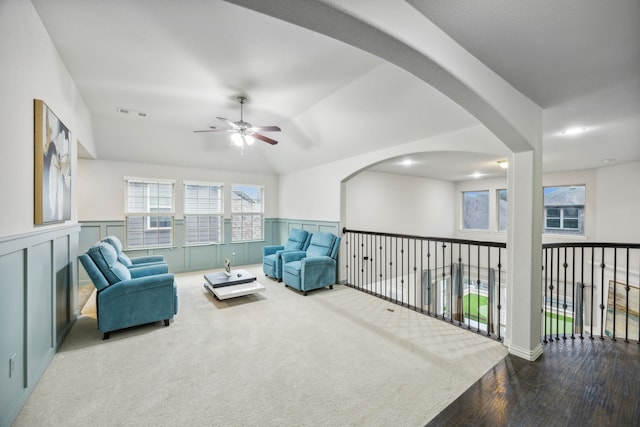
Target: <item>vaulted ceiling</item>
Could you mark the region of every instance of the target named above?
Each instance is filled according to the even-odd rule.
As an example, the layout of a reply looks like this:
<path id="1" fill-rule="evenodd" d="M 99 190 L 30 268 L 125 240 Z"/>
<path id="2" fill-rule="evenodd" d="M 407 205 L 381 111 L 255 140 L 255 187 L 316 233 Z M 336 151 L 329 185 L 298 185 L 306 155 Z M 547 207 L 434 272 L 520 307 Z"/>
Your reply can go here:
<path id="1" fill-rule="evenodd" d="M 410 73 L 375 56 L 323 35 L 225 1 L 117 0 L 31 0 L 91 112 L 96 152 L 82 152 L 83 157 L 172 165 L 240 170 L 281 174 L 476 125 L 478 120 L 444 95 Z M 413 0 L 408 2 L 420 19 L 431 21 L 510 84 L 544 109 L 544 171 L 556 171 L 593 168 L 640 158 L 640 2 L 631 0 L 563 2 L 542 0 L 468 2 L 464 0 Z M 434 167 L 413 169 L 397 165 L 398 158 L 376 166 L 377 170 L 459 180 L 494 160 L 486 154 L 433 153 L 413 156 L 417 165 L 430 160 Z M 216 117 L 239 120 L 238 94 L 248 96 L 243 118 L 255 125 L 279 125 L 283 132 L 267 135 L 280 141 L 276 146 L 258 143 L 246 150 L 242 158 L 225 133 L 193 133 L 210 126 L 225 127 Z M 563 135 L 561 131 L 573 127 L 587 128 L 581 135 Z M 118 107 L 143 113 L 147 116 L 117 112 Z M 456 161 L 456 170 L 435 166 Z M 290 7 L 304 7 L 294 1 Z"/>

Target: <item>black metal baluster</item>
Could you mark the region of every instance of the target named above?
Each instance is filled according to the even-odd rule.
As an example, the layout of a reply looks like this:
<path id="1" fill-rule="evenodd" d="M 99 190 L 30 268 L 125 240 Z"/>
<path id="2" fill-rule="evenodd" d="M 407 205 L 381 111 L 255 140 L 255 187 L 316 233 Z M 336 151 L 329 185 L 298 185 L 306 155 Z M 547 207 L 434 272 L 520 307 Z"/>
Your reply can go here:
<path id="1" fill-rule="evenodd" d="M 420 304 L 420 309 L 421 313 L 424 313 L 424 304 L 425 298 L 424 300 L 425 287 L 423 282 L 424 272 L 424 241 L 422 238 L 420 241 L 420 284 L 421 288 L 420 293 L 421 297 Z"/>
<path id="2" fill-rule="evenodd" d="M 557 248 L 556 257 L 557 255 L 556 270 L 556 335 L 555 339 L 560 340 L 559 332 L 560 332 L 559 322 L 560 312 L 560 298 L 559 294 L 560 286 L 560 248 Z"/>
<path id="3" fill-rule="evenodd" d="M 471 275 L 471 254 L 470 250 L 471 246 L 470 244 L 466 244 L 467 248 L 467 257 L 468 269 L 467 292 L 467 302 L 466 309 L 468 310 L 467 323 L 467 329 L 470 330 L 471 328 L 470 321 L 471 323 L 471 288 L 470 288 L 472 280 Z"/>
<path id="4" fill-rule="evenodd" d="M 629 280 L 630 257 L 629 254 L 630 250 L 628 247 L 626 250 L 626 275 L 625 279 L 626 301 L 625 309 L 626 307 L 625 316 L 625 343 L 629 343 L 628 335 L 629 329 L 629 293 L 630 289 Z"/>
<path id="5" fill-rule="evenodd" d="M 491 303 L 493 302 L 490 276 L 491 260 L 491 249 L 487 247 L 487 336 L 491 336 L 492 324 L 492 310 Z M 478 318 L 480 314 L 479 312 Z"/>
<path id="6" fill-rule="evenodd" d="M 454 282 L 454 278 L 453 271 L 454 267 L 453 248 L 454 244 L 452 242 L 450 245 L 449 263 L 450 267 L 449 270 L 450 276 L 449 299 L 449 319 L 450 323 L 453 323 L 454 319 L 453 292 L 456 285 Z M 444 253 L 443 256 L 444 259 Z"/>
<path id="7" fill-rule="evenodd" d="M 438 270 L 439 272 L 438 263 L 438 248 L 437 246 L 439 242 L 437 239 L 434 243 L 434 252 L 435 256 L 434 260 L 435 262 L 434 271 L 435 281 L 436 283 L 434 293 L 434 308 L 436 319 L 438 316 L 438 310 L 440 307 L 440 299 L 438 296 L 440 287 L 438 279 Z M 443 312 L 443 320 L 444 318 L 444 310 Z"/>
<path id="8" fill-rule="evenodd" d="M 564 247 L 564 253 L 563 272 L 564 276 L 563 277 L 563 295 L 564 295 L 562 308 L 563 306 L 563 340 L 566 340 L 566 320 L 567 298 L 567 290 L 566 286 L 567 282 L 567 269 L 568 265 L 566 259 L 567 261 L 567 249 L 568 248 Z"/>
<path id="9" fill-rule="evenodd" d="M 404 284 L 405 284 L 404 270 L 405 264 L 404 266 L 405 254 L 405 245 L 404 247 L 405 239 L 401 237 L 401 245 L 400 258 L 401 256 L 400 265 L 400 278 L 401 300 L 401 305 L 404 306 L 405 288 Z M 396 293 L 396 299 L 397 297 L 398 293 L 397 295 Z"/>
<path id="10" fill-rule="evenodd" d="M 580 279 L 581 293 L 581 299 L 580 303 L 581 307 L 581 324 L 582 326 L 580 332 L 580 339 L 583 340 L 584 338 L 584 325 L 585 321 L 584 304 L 584 290 L 585 286 L 584 277 L 584 247 L 582 247 L 581 250 L 581 258 L 580 256 L 581 262 L 580 261 L 581 269 L 581 275 Z"/>
<path id="11" fill-rule="evenodd" d="M 383 281 L 383 273 L 385 266 L 384 262 L 383 261 L 383 241 L 381 236 L 380 241 L 378 262 L 379 268 L 379 277 L 377 289 L 378 287 L 379 289 L 378 293 L 382 294 L 383 293 L 382 288 L 383 284 L 382 279 Z"/>
<path id="12" fill-rule="evenodd" d="M 605 260 L 605 249 L 602 245 L 601 258 L 601 291 L 600 310 L 601 314 L 600 315 L 600 339 L 603 340 L 604 338 L 604 322 L 605 318 L 604 313 L 605 308 L 604 304 L 604 289 L 605 285 L 604 281 L 605 265 L 606 267 Z"/>
<path id="13" fill-rule="evenodd" d="M 394 244 L 395 246 L 395 255 L 393 259 L 395 265 L 394 280 L 395 291 L 394 300 L 396 304 L 398 300 L 398 241 L 396 236 L 395 238 Z"/>
<path id="14" fill-rule="evenodd" d="M 431 308 L 434 303 L 432 293 L 433 279 L 431 276 L 431 244 L 430 240 L 427 240 L 427 269 L 429 273 L 427 277 L 429 281 L 427 289 L 428 293 L 428 297 L 427 301 L 428 301 L 427 311 L 429 315 L 433 315 Z"/>
<path id="15" fill-rule="evenodd" d="M 388 276 L 388 272 L 390 269 L 390 265 L 388 265 L 389 260 L 388 253 L 390 249 L 390 247 L 388 241 L 391 238 L 385 236 L 385 243 L 384 254 L 385 258 L 384 269 L 384 283 L 383 281 L 384 289 L 384 298 L 387 299 L 388 297 L 388 282 L 387 284 Z"/>
<path id="16" fill-rule="evenodd" d="M 477 319 L 476 323 L 477 327 L 476 333 L 480 333 L 480 288 L 481 284 L 480 267 L 481 253 L 479 244 L 477 244 L 477 283 L 476 281 L 477 286 L 476 290 L 477 294 Z"/>
<path id="17" fill-rule="evenodd" d="M 349 267 L 350 257 L 350 247 L 349 249 L 350 241 L 350 236 L 348 232 L 345 232 L 345 230 L 343 227 L 343 234 L 344 236 L 343 241 L 344 243 L 346 256 L 345 261 L 345 281 L 347 286 L 351 285 L 350 284 L 350 271 Z"/>
<path id="18" fill-rule="evenodd" d="M 547 318 L 548 318 L 547 313 L 547 306 L 548 296 L 547 292 L 548 286 L 548 274 L 549 268 L 548 270 L 549 256 L 549 248 L 544 248 L 544 262 L 543 266 L 544 282 L 544 298 L 542 310 L 543 319 L 544 327 L 544 331 L 543 335 L 544 337 L 543 341 L 545 344 L 548 343 L 548 339 Z"/>
<path id="19" fill-rule="evenodd" d="M 573 301 L 572 318 L 571 339 L 575 341 L 575 333 L 574 335 L 575 329 L 576 308 L 575 293 L 575 284 L 576 286 L 575 277 L 575 266 L 576 262 L 575 255 L 575 246 L 572 249 L 572 273 L 571 275 L 572 279 L 572 283 L 571 290 L 572 296 L 571 301 Z M 566 257 L 565 260 L 566 263 Z M 566 318 L 565 321 L 566 324 Z"/>
<path id="20" fill-rule="evenodd" d="M 616 324 L 616 318 L 617 296 L 617 248 L 613 248 L 614 252 L 613 271 L 613 317 L 612 340 L 616 342 L 616 331 L 617 333 Z"/>
<path id="21" fill-rule="evenodd" d="M 414 261 L 413 265 L 414 277 L 414 309 L 417 309 L 418 297 L 418 293 L 417 291 L 418 285 L 417 276 L 418 278 L 417 269 L 417 257 L 416 259 L 417 253 L 417 240 L 415 239 L 413 240 L 414 244 Z"/>
<path id="22" fill-rule="evenodd" d="M 591 305 L 590 336 L 589 338 L 593 340 L 594 338 L 593 334 L 594 318 L 594 314 L 596 306 L 595 305 L 595 247 L 592 247 L 591 250 Z"/>
<path id="23" fill-rule="evenodd" d="M 497 307 L 498 315 L 497 321 L 498 327 L 497 325 L 498 333 L 498 340 L 502 341 L 501 334 L 501 307 L 502 309 L 501 302 L 501 266 L 502 268 L 501 259 L 502 250 L 503 249 L 499 248 L 498 253 L 498 282 L 497 286 L 498 290 L 498 303 Z"/>
<path id="24" fill-rule="evenodd" d="M 445 288 L 445 293 L 446 291 L 446 265 L 445 267 L 446 259 L 446 244 L 443 240 L 442 245 L 442 283 L 444 284 Z M 445 314 L 446 312 L 447 310 L 450 314 L 450 308 L 449 306 L 445 312 L 444 308 L 442 314 L 444 319 L 446 318 Z M 443 296 L 446 298 L 446 295 Z"/>

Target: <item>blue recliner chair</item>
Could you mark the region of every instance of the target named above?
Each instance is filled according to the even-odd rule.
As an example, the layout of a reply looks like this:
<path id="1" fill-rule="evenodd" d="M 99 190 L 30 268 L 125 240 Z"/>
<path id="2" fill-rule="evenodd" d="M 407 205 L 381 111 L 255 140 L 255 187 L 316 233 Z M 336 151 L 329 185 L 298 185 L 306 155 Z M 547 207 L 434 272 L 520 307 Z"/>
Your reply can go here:
<path id="1" fill-rule="evenodd" d="M 161 255 L 152 255 L 130 258 L 123 252 L 123 246 L 120 240 L 115 235 L 110 235 L 101 240 L 110 244 L 116 251 L 117 257 L 120 262 L 130 269 L 148 265 L 163 264 L 166 266 L 164 273 L 168 273 L 168 267 L 163 256 Z"/>
<path id="2" fill-rule="evenodd" d="M 313 233 L 308 247 L 306 251 L 291 251 L 282 253 L 283 273 L 283 280 L 285 285 L 301 291 L 306 296 L 308 291 L 328 286 L 332 289 L 337 280 L 337 261 L 340 241 L 340 237 L 330 233 L 319 232 Z"/>
<path id="3" fill-rule="evenodd" d="M 104 334 L 104 339 L 108 339 L 112 331 L 162 320 L 167 327 L 178 309 L 177 290 L 172 273 L 157 274 L 158 266 L 154 265 L 132 269 L 128 269 L 118 260 L 115 249 L 109 244 L 105 242 L 99 242 L 90 248 L 86 253 L 79 256 L 80 261 L 89 275 L 97 290 L 96 302 L 98 319 L 98 330 Z"/>
<path id="4" fill-rule="evenodd" d="M 263 271 L 265 275 L 273 278 L 282 281 L 282 260 L 281 256 L 283 252 L 295 250 L 306 250 L 309 244 L 311 236 L 307 231 L 295 228 L 290 230 L 288 238 L 284 245 L 271 245 L 263 247 Z"/>

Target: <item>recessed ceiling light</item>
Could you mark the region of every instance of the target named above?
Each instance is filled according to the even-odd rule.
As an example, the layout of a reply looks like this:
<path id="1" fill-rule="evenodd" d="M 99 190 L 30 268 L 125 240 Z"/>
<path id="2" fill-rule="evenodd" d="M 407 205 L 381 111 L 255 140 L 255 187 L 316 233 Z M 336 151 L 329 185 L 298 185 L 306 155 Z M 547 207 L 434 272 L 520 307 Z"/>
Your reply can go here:
<path id="1" fill-rule="evenodd" d="M 472 175 L 472 177 L 476 179 L 481 177 L 485 175 L 479 172 L 474 172 Z"/>
<path id="2" fill-rule="evenodd" d="M 561 131 L 561 135 L 568 136 L 570 136 L 580 134 L 587 131 L 587 127 L 572 127 Z"/>
<path id="3" fill-rule="evenodd" d="M 606 164 L 615 162 L 615 159 L 604 159 L 603 158 L 602 163 Z"/>
<path id="4" fill-rule="evenodd" d="M 413 160 L 409 159 L 405 159 L 400 162 L 400 164 L 403 166 L 408 167 L 414 164 L 415 162 Z"/>

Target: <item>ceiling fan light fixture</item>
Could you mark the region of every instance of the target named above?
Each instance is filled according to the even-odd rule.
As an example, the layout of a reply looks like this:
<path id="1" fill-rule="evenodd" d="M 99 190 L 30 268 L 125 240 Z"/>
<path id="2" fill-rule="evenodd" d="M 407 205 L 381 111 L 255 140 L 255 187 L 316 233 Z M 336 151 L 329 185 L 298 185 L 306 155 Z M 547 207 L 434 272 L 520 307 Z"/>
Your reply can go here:
<path id="1" fill-rule="evenodd" d="M 255 140 L 255 139 L 253 136 L 249 135 L 244 135 L 243 137 L 245 141 L 246 145 L 250 146 L 254 144 Z"/>
<path id="2" fill-rule="evenodd" d="M 235 146 L 239 147 L 243 147 L 244 145 L 244 140 L 242 135 L 238 133 L 234 133 L 231 135 L 231 139 Z"/>

